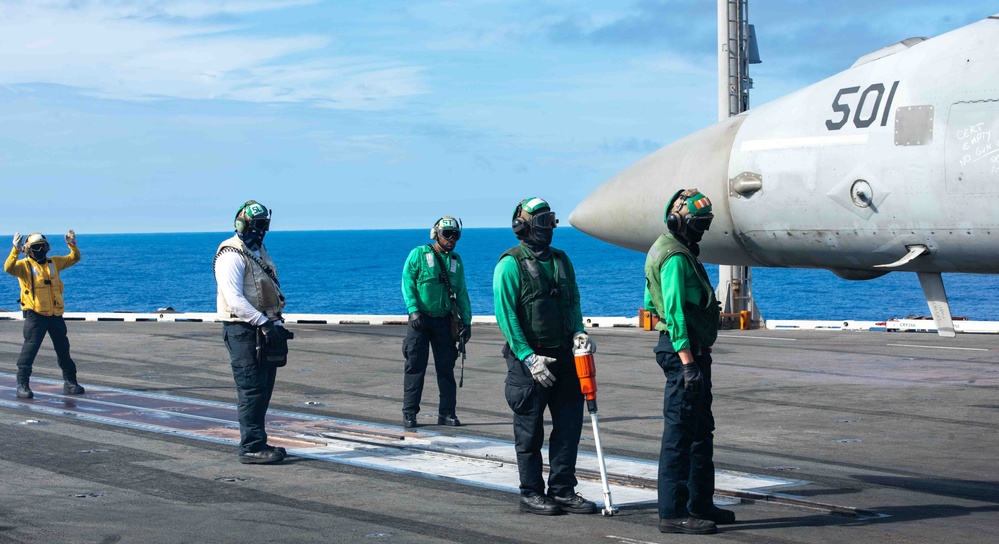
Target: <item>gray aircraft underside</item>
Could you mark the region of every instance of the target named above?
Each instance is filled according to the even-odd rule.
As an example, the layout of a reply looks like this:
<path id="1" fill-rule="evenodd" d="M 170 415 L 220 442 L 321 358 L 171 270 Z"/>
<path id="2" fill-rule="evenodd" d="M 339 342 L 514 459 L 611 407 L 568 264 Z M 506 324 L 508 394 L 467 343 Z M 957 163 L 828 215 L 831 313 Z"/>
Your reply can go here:
<path id="1" fill-rule="evenodd" d="M 613 244 L 644 253 L 664 230 L 663 212 L 669 198 L 679 189 L 696 186 L 713 201 L 715 220 L 701 243 L 701 258 L 706 262 L 728 265 L 825 268 L 846 279 L 872 279 L 894 270 L 917 272 L 941 336 L 953 336 L 953 327 L 940 273 L 999 273 L 999 123 L 999 19 L 997 15 L 931 39 L 911 38 L 861 57 L 850 68 L 827 79 L 685 137 L 649 155 L 600 186 L 571 213 L 570 223 L 582 231 Z"/>

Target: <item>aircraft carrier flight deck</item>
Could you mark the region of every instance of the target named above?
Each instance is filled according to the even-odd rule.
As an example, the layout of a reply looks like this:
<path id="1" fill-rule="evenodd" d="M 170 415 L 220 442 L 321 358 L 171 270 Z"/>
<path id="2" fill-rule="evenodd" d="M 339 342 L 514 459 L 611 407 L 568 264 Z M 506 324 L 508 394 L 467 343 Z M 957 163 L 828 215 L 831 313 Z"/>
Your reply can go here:
<path id="1" fill-rule="evenodd" d="M 713 354 L 717 502 L 735 511 L 739 523 L 719 527 L 717 536 L 662 535 L 656 530 L 655 471 L 662 428 L 663 376 L 652 355 L 657 334 L 632 327 L 590 328 L 595 341 L 600 430 L 617 515 L 535 516 L 518 512 L 511 412 L 503 396 L 502 336 L 495 325 L 475 324 L 456 406 L 463 427 L 436 426 L 436 384 L 430 367 L 417 429 L 401 428 L 403 326 L 294 324 L 288 367 L 280 368 L 267 422 L 272 444 L 286 446 L 290 457 L 280 465 L 240 465 L 236 457 L 235 389 L 218 322 L 69 322 L 69 337 L 85 396 L 64 396 L 53 350 L 47 340 L 35 361 L 31 400 L 15 398 L 14 362 L 22 342 L 21 321 L 0 321 L 0 542 L 251 542 L 371 542 L 610 543 L 673 542 L 808 543 L 833 542 L 999 542 L 999 334 L 962 334 L 948 340 L 931 333 L 758 330 L 721 332 Z M 580 492 L 602 504 L 588 415 L 580 448 Z"/>

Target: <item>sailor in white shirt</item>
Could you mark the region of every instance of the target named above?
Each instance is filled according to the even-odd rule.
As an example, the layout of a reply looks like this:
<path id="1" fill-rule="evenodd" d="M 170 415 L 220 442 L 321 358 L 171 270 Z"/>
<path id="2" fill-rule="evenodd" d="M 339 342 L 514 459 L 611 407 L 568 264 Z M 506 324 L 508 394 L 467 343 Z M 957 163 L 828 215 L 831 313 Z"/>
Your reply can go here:
<path id="1" fill-rule="evenodd" d="M 238 397 L 237 411 L 240 428 L 239 459 L 241 463 L 268 464 L 281 462 L 285 456 L 285 448 L 269 446 L 264 425 L 266 413 L 275 383 L 277 366 L 283 366 L 287 351 L 281 313 L 285 305 L 275 266 L 262 242 L 269 227 L 271 213 L 261 204 L 252 200 L 245 203 L 237 212 L 234 222 L 236 234 L 220 244 L 214 259 L 214 272 L 217 283 L 217 309 L 223 324 L 223 339 L 228 350 Z M 258 348 L 264 349 L 268 356 L 262 359 L 258 354 Z M 274 358 L 270 353 L 283 351 L 283 355 Z"/>

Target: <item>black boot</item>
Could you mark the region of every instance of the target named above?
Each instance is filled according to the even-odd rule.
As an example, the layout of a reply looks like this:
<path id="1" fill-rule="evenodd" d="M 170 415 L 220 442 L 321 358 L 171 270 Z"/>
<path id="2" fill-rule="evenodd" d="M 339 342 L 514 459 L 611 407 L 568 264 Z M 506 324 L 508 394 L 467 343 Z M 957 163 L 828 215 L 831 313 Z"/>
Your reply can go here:
<path id="1" fill-rule="evenodd" d="M 63 390 L 65 394 L 76 395 L 85 394 L 85 389 L 81 386 L 74 380 L 65 380 Z"/>
<path id="2" fill-rule="evenodd" d="M 411 412 L 403 412 L 403 424 L 404 428 L 413 428 L 417 427 L 416 414 Z"/>
<path id="3" fill-rule="evenodd" d="M 461 426 L 460 420 L 453 414 L 448 414 L 444 415 L 439 415 L 437 420 L 438 425 L 455 426 Z"/>
<path id="4" fill-rule="evenodd" d="M 544 495 L 536 494 L 528 496 L 521 495 L 519 505 L 519 510 L 523 512 L 542 515 L 559 515 L 563 513 L 563 509 L 550 498 Z"/>
<path id="5" fill-rule="evenodd" d="M 34 397 L 33 393 L 30 388 L 27 381 L 18 383 L 16 394 L 17 398 L 21 398 L 30 399 Z"/>
<path id="6" fill-rule="evenodd" d="M 697 535 L 704 534 L 714 534 L 718 531 L 714 521 L 692 517 L 685 518 L 665 519 L 660 519 L 658 530 L 663 533 L 672 533 L 693 534 Z"/>

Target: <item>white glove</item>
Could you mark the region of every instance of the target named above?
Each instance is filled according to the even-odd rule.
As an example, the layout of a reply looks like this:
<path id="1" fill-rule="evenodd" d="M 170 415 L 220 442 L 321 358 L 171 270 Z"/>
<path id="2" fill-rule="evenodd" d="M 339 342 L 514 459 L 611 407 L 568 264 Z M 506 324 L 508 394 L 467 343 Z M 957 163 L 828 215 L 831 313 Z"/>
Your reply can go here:
<path id="1" fill-rule="evenodd" d="M 16 232 L 13 238 L 13 246 L 18 249 L 19 253 L 21 249 L 23 242 L 23 236 Z"/>
<path id="2" fill-rule="evenodd" d="M 76 246 L 76 236 L 74 231 L 71 228 L 65 236 L 65 240 L 68 246 Z"/>
<path id="3" fill-rule="evenodd" d="M 586 333 L 576 333 L 573 338 L 574 349 L 580 349 L 585 350 L 592 354 L 596 352 L 595 344 Z"/>
<path id="4" fill-rule="evenodd" d="M 554 375 L 548 370 L 547 365 L 554 363 L 556 359 L 551 357 L 541 356 L 536 354 L 532 354 L 524 361 L 530 370 L 534 380 L 545 387 L 550 387 L 556 380 Z"/>

